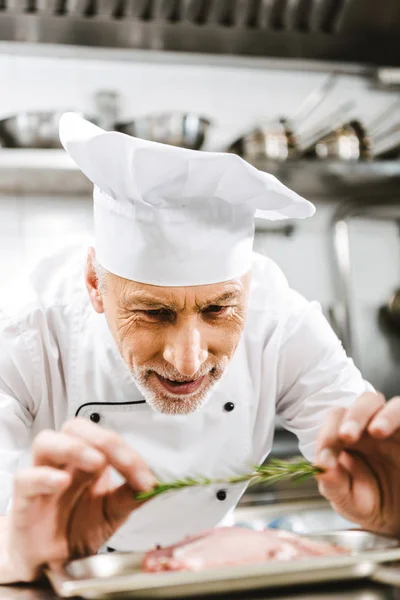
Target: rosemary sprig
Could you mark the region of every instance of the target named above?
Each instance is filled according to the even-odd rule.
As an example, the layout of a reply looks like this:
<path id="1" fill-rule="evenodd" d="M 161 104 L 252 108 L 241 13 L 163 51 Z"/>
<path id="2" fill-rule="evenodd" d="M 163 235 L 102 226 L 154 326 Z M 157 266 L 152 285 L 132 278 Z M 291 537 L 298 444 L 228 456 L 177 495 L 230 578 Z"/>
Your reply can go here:
<path id="1" fill-rule="evenodd" d="M 237 483 L 248 482 L 248 485 L 262 484 L 266 486 L 273 484 L 279 481 L 292 481 L 299 482 L 311 478 L 318 474 L 323 472 L 323 470 L 303 459 L 295 461 L 284 461 L 276 459 L 272 459 L 266 464 L 259 466 L 254 466 L 250 473 L 229 478 L 223 479 L 211 479 L 204 477 L 195 478 L 190 477 L 170 482 L 160 482 L 151 490 L 147 492 L 141 492 L 136 494 L 136 499 L 142 501 L 148 500 L 167 492 L 183 489 L 188 487 L 201 486 L 205 486 L 213 484 L 233 484 Z"/>

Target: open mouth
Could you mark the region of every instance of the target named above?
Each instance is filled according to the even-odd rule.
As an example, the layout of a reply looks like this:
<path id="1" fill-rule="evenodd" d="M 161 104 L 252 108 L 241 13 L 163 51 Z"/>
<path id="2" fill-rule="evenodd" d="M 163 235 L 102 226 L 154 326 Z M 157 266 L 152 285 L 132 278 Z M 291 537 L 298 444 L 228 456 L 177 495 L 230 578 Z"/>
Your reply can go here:
<path id="1" fill-rule="evenodd" d="M 205 376 L 200 377 L 195 380 L 181 382 L 167 379 L 156 373 L 155 374 L 161 385 L 170 393 L 178 395 L 192 394 L 199 389 L 204 381 Z"/>

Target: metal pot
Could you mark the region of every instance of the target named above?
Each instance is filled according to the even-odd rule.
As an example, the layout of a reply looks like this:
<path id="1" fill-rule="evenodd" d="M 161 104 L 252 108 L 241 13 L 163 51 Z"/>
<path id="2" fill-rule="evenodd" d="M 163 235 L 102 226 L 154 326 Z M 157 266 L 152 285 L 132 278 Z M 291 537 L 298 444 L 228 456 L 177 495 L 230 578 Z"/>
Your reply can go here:
<path id="1" fill-rule="evenodd" d="M 139 138 L 194 150 L 198 150 L 203 146 L 207 131 L 211 123 L 208 119 L 192 113 L 164 113 L 166 114 L 152 115 L 136 119 L 133 121 L 125 123 L 117 123 L 116 130 Z"/>
<path id="2" fill-rule="evenodd" d="M 15 116 L 0 120 L 0 146 L 11 148 L 61 148 L 61 144 L 58 131 L 59 120 L 64 111 L 60 112 L 31 112 L 21 113 Z"/>
<path id="3" fill-rule="evenodd" d="M 228 147 L 228 151 L 235 153 L 248 159 L 253 161 L 265 159 L 280 161 L 284 161 L 297 156 L 297 147 L 295 135 L 291 129 L 290 130 L 284 120 L 279 123 L 268 124 L 259 127 L 239 138 Z"/>
<path id="4" fill-rule="evenodd" d="M 253 161 L 258 160 L 265 160 L 284 161 L 299 156 L 298 132 L 303 128 L 306 121 L 326 98 L 334 88 L 336 80 L 336 73 L 326 79 L 323 83 L 315 88 L 305 99 L 295 113 L 290 116 L 274 121 L 269 121 L 258 126 L 232 143 L 228 150 Z"/>
<path id="5" fill-rule="evenodd" d="M 303 155 L 308 158 L 325 159 L 336 159 L 346 161 L 367 160 L 372 158 L 372 146 L 371 141 L 363 125 L 356 119 L 344 124 L 323 136 L 314 143 Z"/>

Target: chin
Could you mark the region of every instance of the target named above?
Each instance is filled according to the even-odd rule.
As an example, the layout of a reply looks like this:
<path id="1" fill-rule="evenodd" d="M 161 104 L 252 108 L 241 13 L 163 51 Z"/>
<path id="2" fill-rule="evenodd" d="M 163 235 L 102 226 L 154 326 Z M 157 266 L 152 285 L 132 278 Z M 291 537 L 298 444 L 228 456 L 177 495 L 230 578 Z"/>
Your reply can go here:
<path id="1" fill-rule="evenodd" d="M 168 415 L 187 415 L 192 414 L 202 409 L 207 402 L 207 398 L 203 399 L 187 399 L 183 400 L 173 399 L 163 399 L 155 397 L 150 397 L 147 401 L 150 407 L 156 412 Z"/>

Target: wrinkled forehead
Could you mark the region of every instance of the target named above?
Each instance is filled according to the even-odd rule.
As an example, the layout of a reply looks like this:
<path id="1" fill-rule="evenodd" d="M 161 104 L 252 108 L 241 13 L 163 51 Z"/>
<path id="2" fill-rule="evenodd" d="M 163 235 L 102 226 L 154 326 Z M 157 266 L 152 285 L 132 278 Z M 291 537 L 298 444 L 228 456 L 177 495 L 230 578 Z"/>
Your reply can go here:
<path id="1" fill-rule="evenodd" d="M 158 286 L 127 280 L 112 274 L 109 275 L 111 279 L 109 284 L 118 300 L 125 304 L 133 305 L 154 305 L 159 304 L 179 308 L 190 305 L 199 306 L 215 303 L 231 303 L 240 301 L 245 297 L 248 285 L 249 274 L 227 281 L 219 283 L 195 286 Z"/>

